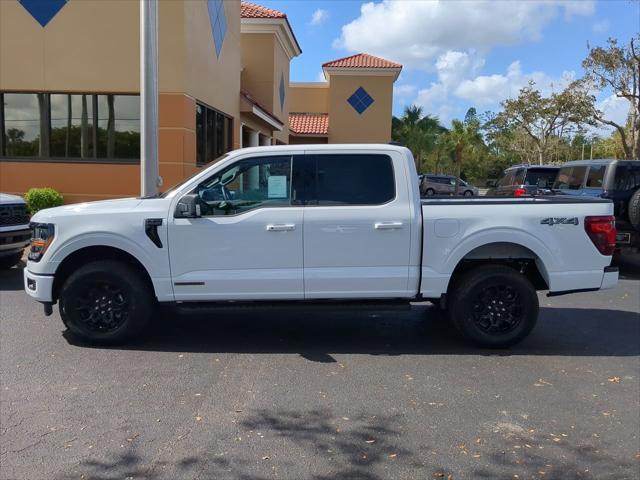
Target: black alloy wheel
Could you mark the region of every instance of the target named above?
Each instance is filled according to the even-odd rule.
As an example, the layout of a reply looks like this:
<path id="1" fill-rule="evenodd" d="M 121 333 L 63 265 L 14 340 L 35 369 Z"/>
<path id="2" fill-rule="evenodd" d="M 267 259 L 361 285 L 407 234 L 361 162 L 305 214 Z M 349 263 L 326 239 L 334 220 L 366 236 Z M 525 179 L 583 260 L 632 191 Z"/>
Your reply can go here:
<path id="1" fill-rule="evenodd" d="M 152 288 L 142 272 L 127 263 L 115 260 L 102 260 L 89 263 L 79 268 L 68 277 L 62 286 L 58 300 L 61 318 L 72 335 L 92 344 L 113 344 L 123 342 L 141 331 L 148 322 L 156 304 Z"/>
<path id="2" fill-rule="evenodd" d="M 451 321 L 459 332 L 468 340 L 482 347 L 489 348 L 506 348 L 523 340 L 535 326 L 539 310 L 539 305 L 536 290 L 527 277 L 507 265 L 490 264 L 475 267 L 453 280 L 448 295 L 448 309 Z"/>

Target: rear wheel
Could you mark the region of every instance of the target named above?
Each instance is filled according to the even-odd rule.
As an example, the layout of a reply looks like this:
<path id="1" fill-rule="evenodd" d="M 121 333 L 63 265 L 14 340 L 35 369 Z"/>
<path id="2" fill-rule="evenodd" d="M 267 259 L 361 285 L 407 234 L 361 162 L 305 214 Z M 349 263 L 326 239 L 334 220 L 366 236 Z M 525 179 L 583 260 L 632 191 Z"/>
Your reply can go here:
<path id="1" fill-rule="evenodd" d="M 134 336 L 147 324 L 153 311 L 154 301 L 149 285 L 135 269 L 121 262 L 110 260 L 92 262 L 83 266 L 69 276 L 62 287 L 59 297 L 60 314 L 65 325 L 72 334 L 90 343 L 101 344 L 119 343 Z"/>
<path id="2" fill-rule="evenodd" d="M 631 197 L 629 201 L 628 210 L 629 221 L 637 231 L 640 231 L 640 189 L 638 189 Z"/>
<path id="3" fill-rule="evenodd" d="M 514 269 L 499 265 L 486 265 L 467 271 L 455 284 L 448 303 L 451 320 L 458 331 L 467 339 L 479 346 L 489 348 L 506 348 L 519 342 L 527 336 L 534 327 L 538 317 L 539 307 L 536 290 L 528 279 Z"/>
<path id="4" fill-rule="evenodd" d="M 425 193 L 426 196 L 432 196 L 436 193 L 435 192 L 432 188 L 428 188 Z"/>

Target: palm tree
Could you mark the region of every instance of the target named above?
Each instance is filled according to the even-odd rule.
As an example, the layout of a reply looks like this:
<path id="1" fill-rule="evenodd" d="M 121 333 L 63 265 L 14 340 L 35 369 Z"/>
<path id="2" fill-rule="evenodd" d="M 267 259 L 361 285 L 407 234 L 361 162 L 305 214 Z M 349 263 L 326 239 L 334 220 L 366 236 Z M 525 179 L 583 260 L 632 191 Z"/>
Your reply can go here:
<path id="1" fill-rule="evenodd" d="M 455 189 L 456 195 L 458 190 L 458 179 L 460 176 L 461 167 L 464 159 L 467 155 L 478 155 L 481 149 L 486 148 L 480 129 L 481 125 L 475 114 L 475 110 L 470 109 L 466 116 L 464 121 L 456 120 L 452 120 L 451 128 L 448 133 L 447 136 L 452 149 L 456 171 Z"/>
<path id="2" fill-rule="evenodd" d="M 420 171 L 423 159 L 431 152 L 435 149 L 437 139 L 446 129 L 442 127 L 437 117 L 427 115 L 423 115 L 423 111 L 422 107 L 413 105 L 405 107 L 403 114 L 400 118 L 393 117 L 392 122 L 392 137 L 394 141 L 398 141 L 402 143 L 411 150 L 415 160 L 417 170 Z"/>

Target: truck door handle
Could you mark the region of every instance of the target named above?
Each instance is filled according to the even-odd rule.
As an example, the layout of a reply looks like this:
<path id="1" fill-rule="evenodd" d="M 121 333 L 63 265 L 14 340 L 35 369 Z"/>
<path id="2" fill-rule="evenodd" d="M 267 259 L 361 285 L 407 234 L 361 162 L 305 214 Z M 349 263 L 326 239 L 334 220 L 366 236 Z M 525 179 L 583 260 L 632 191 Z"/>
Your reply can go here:
<path id="1" fill-rule="evenodd" d="M 402 222 L 395 221 L 397 222 L 378 222 L 374 224 L 374 228 L 378 230 L 400 229 L 404 226 Z"/>
<path id="2" fill-rule="evenodd" d="M 295 224 L 269 224 L 265 227 L 267 231 L 291 231 L 295 230 Z"/>

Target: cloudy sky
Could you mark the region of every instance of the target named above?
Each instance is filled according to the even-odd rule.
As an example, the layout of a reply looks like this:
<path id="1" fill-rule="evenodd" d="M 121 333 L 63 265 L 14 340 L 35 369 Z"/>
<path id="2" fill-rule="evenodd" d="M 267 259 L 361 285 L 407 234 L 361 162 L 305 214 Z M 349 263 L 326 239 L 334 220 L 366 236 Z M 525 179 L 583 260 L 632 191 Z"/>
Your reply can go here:
<path id="1" fill-rule="evenodd" d="M 520 0 L 382 0 L 367 2 L 351 0 L 263 0 L 256 3 L 283 11 L 287 14 L 303 51 L 292 63 L 292 81 L 317 81 L 321 79 L 321 63 L 358 52 L 372 53 L 403 64 L 404 68 L 394 90 L 394 114 L 400 114 L 405 106 L 413 103 L 423 106 L 425 112 L 439 116 L 445 124 L 453 118 L 463 117 L 469 107 L 474 106 L 479 111 L 499 109 L 499 102 L 515 93 L 532 78 L 544 92 L 561 89 L 567 82 L 582 75 L 581 61 L 587 53 L 587 44 L 602 45 L 611 36 L 628 41 L 634 33 L 640 31 L 640 2 L 629 0 Z M 600 97 L 602 107 L 619 121 L 626 116 L 628 104 L 607 92 Z"/>

